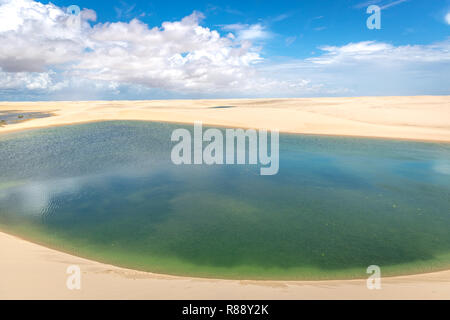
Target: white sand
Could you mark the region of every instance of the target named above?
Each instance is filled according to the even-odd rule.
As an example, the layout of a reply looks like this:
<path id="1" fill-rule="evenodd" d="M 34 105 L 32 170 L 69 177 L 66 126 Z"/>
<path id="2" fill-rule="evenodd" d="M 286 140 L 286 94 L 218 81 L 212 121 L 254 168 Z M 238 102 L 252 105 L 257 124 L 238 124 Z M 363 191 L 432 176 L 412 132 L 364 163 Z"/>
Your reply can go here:
<path id="1" fill-rule="evenodd" d="M 122 101 L 13 103 L 0 102 L 0 111 L 10 110 L 54 112 L 54 117 L 37 119 L 16 124 L 0 127 L 0 133 L 30 128 L 105 120 L 148 120 L 191 123 L 201 121 L 206 124 L 226 126 L 278 129 L 284 132 L 335 135 L 342 135 L 444 141 L 450 141 L 450 96 L 427 96 L 423 97 L 377 97 L 343 98 L 288 99 L 216 100 L 177 100 L 155 101 Z M 218 106 L 234 106 L 234 108 L 213 108 Z"/>

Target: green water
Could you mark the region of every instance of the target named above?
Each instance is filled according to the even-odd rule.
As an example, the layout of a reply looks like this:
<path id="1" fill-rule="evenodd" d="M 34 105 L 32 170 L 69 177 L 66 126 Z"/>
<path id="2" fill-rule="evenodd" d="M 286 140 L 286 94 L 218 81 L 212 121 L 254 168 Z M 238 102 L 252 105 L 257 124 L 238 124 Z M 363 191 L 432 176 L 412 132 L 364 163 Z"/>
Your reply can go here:
<path id="1" fill-rule="evenodd" d="M 181 125 L 128 121 L 117 121 L 33 130 L 0 135 L 0 229 L 78 255 L 122 266 L 161 273 L 208 277 L 258 279 L 321 279 L 367 277 L 366 270 L 369 265 L 379 265 L 383 275 L 405 274 L 450 268 L 450 144 L 291 135 L 280 135 L 280 172 L 274 176 L 260 176 L 258 166 L 175 166 L 170 162 L 171 132 Z"/>

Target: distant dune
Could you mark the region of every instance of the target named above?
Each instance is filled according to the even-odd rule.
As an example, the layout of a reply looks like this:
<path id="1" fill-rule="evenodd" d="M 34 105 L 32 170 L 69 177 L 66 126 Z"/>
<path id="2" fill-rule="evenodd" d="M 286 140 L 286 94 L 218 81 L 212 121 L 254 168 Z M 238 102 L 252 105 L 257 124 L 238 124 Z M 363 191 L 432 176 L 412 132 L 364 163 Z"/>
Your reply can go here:
<path id="1" fill-rule="evenodd" d="M 204 124 L 224 126 L 278 129 L 283 132 L 296 133 L 391 138 L 450 142 L 450 96 L 415 96 L 413 97 L 379 97 L 331 98 L 269 99 L 203 100 L 102 101 L 76 102 L 0 102 L 0 114 L 7 112 L 29 112 L 52 113 L 53 116 L 14 123 L 0 126 L 0 133 L 24 129 L 103 120 L 146 120 L 189 123 L 201 120 Z"/>

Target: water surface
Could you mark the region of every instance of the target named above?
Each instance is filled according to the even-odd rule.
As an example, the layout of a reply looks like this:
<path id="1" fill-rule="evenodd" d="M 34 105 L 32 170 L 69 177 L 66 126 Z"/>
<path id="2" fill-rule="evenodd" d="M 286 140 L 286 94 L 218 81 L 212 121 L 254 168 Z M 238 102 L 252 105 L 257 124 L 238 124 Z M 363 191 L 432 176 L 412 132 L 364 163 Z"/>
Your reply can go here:
<path id="1" fill-rule="evenodd" d="M 23 111 L 15 110 L 1 111 L 0 109 L 0 126 L 4 126 L 4 125 L 17 123 L 33 119 L 49 117 L 53 116 L 52 115 L 52 113 L 48 112 L 39 112 Z"/>
<path id="2" fill-rule="evenodd" d="M 33 130 L 0 135 L 0 228 L 46 245 L 86 257 L 122 266 L 162 273 L 208 277 L 262 279 L 320 279 L 366 277 L 366 267 L 379 264 L 384 275 L 404 274 L 444 269 L 450 266 L 450 144 L 443 144 L 371 139 L 284 135 L 280 136 L 280 172 L 274 176 L 260 176 L 259 166 L 175 166 L 170 162 L 171 132 L 181 125 L 132 121 L 113 121 Z"/>

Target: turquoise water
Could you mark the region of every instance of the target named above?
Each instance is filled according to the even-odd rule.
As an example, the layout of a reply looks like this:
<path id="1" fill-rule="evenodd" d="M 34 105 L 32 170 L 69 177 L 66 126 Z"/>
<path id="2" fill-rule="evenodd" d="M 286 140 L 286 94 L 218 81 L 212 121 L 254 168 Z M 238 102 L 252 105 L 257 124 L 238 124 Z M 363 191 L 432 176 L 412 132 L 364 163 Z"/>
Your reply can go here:
<path id="1" fill-rule="evenodd" d="M 123 266 L 161 273 L 210 277 L 260 279 L 320 279 L 365 277 L 368 265 L 380 265 L 383 274 L 402 274 L 443 269 L 450 267 L 450 144 L 428 143 L 372 139 L 280 135 L 280 171 L 276 176 L 260 176 L 259 166 L 175 166 L 170 162 L 171 134 L 174 129 L 184 127 L 192 131 L 192 126 L 132 121 L 114 121 L 26 131 L 0 135 L 0 228 L 41 243 L 86 257 Z"/>

